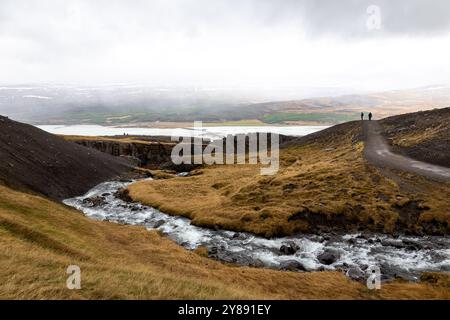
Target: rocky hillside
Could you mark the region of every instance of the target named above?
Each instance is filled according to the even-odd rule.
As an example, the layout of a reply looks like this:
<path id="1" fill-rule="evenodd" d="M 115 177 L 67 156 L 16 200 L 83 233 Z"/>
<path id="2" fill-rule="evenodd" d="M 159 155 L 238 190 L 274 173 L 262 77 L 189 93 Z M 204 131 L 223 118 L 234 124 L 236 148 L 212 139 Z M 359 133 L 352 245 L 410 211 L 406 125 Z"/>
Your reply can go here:
<path id="1" fill-rule="evenodd" d="M 57 136 L 48 133 L 33 126 L 13 121 L 5 117 L 0 117 L 0 181 L 12 187 L 37 192 L 57 200 L 81 194 L 85 192 L 98 183 L 118 175 L 132 167 L 126 160 L 90 149 L 65 140 Z"/>
<path id="2" fill-rule="evenodd" d="M 65 140 L 71 141 L 83 146 L 95 149 L 102 152 L 115 156 L 127 157 L 139 166 L 151 169 L 159 168 L 163 164 L 171 163 L 171 151 L 175 144 L 174 142 L 167 141 L 169 142 L 154 141 L 156 140 L 150 141 L 131 139 L 98 137 L 65 136 Z"/>
<path id="3" fill-rule="evenodd" d="M 172 150 L 177 143 L 172 141 L 169 137 L 139 136 L 125 136 L 103 137 L 71 136 L 61 136 L 66 140 L 115 156 L 119 156 L 128 158 L 138 166 L 149 169 L 165 169 L 180 172 L 190 171 L 197 168 L 201 165 L 194 165 L 184 164 L 176 165 L 172 162 L 171 155 Z M 281 135 L 280 134 L 279 139 L 280 144 L 284 144 L 297 138 Z M 234 152 L 237 152 L 237 136 L 234 137 Z M 202 146 L 203 150 L 209 142 L 206 139 Z M 246 149 L 248 151 L 248 138 L 245 139 Z M 194 144 L 191 142 L 191 152 L 194 153 Z M 270 135 L 267 142 L 270 147 Z M 225 145 L 225 139 L 221 142 Z"/>
<path id="4" fill-rule="evenodd" d="M 400 153 L 419 160 L 443 166 L 450 167 L 450 108 L 432 110 L 412 113 L 387 118 L 380 121 L 380 125 L 382 126 L 389 141 L 395 152 Z"/>

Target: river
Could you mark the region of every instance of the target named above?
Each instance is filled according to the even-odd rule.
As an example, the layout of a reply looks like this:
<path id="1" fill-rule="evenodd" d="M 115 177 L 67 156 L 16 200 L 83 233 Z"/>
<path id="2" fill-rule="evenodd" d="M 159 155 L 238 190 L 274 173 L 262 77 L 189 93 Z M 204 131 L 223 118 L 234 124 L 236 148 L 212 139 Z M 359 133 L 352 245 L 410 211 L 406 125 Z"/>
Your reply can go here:
<path id="1" fill-rule="evenodd" d="M 208 248 L 210 257 L 227 262 L 250 266 L 299 271 L 340 270 L 355 280 L 362 280 L 368 267 L 377 266 L 381 268 L 383 281 L 399 277 L 413 281 L 418 280 L 423 271 L 450 271 L 450 237 L 427 236 L 421 237 L 406 236 L 394 237 L 382 234 L 326 234 L 314 235 L 302 234 L 286 237 L 267 239 L 247 233 L 240 233 L 224 230 L 213 230 L 192 225 L 187 218 L 168 215 L 154 208 L 137 203 L 128 203 L 113 195 L 133 181 L 108 181 L 95 187 L 82 196 L 64 200 L 64 203 L 81 211 L 90 218 L 124 224 L 144 226 L 148 229 L 156 229 L 165 234 L 174 241 L 189 250 L 202 246 Z M 331 253 L 331 258 L 325 259 L 323 253 Z"/>

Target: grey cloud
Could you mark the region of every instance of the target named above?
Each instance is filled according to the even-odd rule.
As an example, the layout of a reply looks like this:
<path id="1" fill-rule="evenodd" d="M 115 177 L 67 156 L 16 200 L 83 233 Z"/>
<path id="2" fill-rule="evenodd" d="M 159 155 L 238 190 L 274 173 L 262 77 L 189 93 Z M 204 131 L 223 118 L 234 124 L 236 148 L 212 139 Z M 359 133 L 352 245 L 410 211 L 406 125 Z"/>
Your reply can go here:
<path id="1" fill-rule="evenodd" d="M 367 34 L 367 29 L 364 28 L 367 17 L 366 8 L 371 5 L 377 5 L 380 9 L 382 24 L 382 32 L 386 35 L 423 35 L 441 33 L 445 33 L 450 31 L 450 2 L 445 0 L 433 0 L 429 1 L 421 0 L 398 0 L 394 1 L 384 0 L 358 0 L 328 1 L 304 1 L 304 7 L 305 21 L 310 27 L 312 33 L 335 33 L 345 36 L 361 36 Z"/>
<path id="2" fill-rule="evenodd" d="M 259 12 L 259 18 L 266 22 L 274 24 L 284 21 L 299 21 L 311 37 L 327 35 L 337 35 L 344 38 L 360 37 L 369 34 L 365 25 L 368 15 L 366 10 L 371 4 L 380 7 L 382 22 L 382 29 L 380 33 L 385 36 L 410 35 L 425 35 L 446 33 L 450 31 L 450 1 L 446 0 L 354 0 L 290 0 L 280 1 L 264 0 L 262 1 L 247 1 L 247 3 L 252 2 L 256 11 Z"/>
<path id="3" fill-rule="evenodd" d="M 75 39 L 85 44 L 94 45 L 106 41 L 132 37 L 139 33 L 163 31 L 182 31 L 194 35 L 202 29 L 242 27 L 268 27 L 290 23 L 296 25 L 312 37 L 319 37 L 325 35 L 337 35 L 344 38 L 360 37 L 368 34 L 365 24 L 367 17 L 366 9 L 370 5 L 377 5 L 381 8 L 382 35 L 406 35 L 446 33 L 450 31 L 450 1 L 446 0 L 330 0 L 243 0 L 239 1 L 227 0 L 199 0 L 195 1 L 181 0 L 135 0 L 131 2 L 123 0 L 44 0 L 40 1 L 18 0 L 1 0 L 0 5 L 0 34 L 13 34 L 43 42 L 70 43 L 71 30 L 64 29 L 63 24 L 78 14 L 80 22 L 85 28 L 84 37 Z"/>
<path id="4" fill-rule="evenodd" d="M 295 49 L 300 54 L 308 49 L 314 50 L 311 39 L 335 37 L 344 42 L 358 43 L 361 39 L 377 37 L 381 39 L 407 35 L 416 38 L 450 34 L 450 1 L 444 0 L 208 0 L 0 0 L 0 65 L 4 68 L 3 73 L 20 79 L 30 77 L 39 79 L 43 78 L 76 77 L 83 79 L 91 75 L 109 79 L 105 72 L 118 78 L 128 74 L 131 79 L 137 74 L 159 79 L 163 76 L 177 78 L 184 67 L 188 76 L 193 73 L 189 65 L 202 66 L 203 61 L 197 62 L 195 57 L 210 58 L 207 54 L 217 55 L 217 61 L 226 61 L 231 53 L 225 51 L 230 48 L 244 54 L 236 56 L 236 70 L 246 70 L 254 57 L 265 51 L 269 52 L 266 56 L 276 62 L 285 60 L 283 53 L 295 48 L 295 42 L 301 38 L 305 47 Z M 382 29 L 375 32 L 369 32 L 365 25 L 368 15 L 366 10 L 369 5 L 378 5 L 381 11 Z M 211 70 L 211 78 L 223 79 L 223 75 Z M 271 37 L 272 42 L 264 47 L 265 32 Z M 184 61 L 179 65 L 172 66 L 167 54 L 172 55 L 173 62 Z M 279 37 L 289 38 L 280 44 L 272 39 Z M 156 51 L 161 53 L 152 59 L 146 58 Z M 255 41 L 246 49 L 247 39 Z M 115 57 L 123 58 L 121 64 L 116 63 Z M 322 66 L 322 61 L 314 61 L 318 68 Z M 352 59 L 351 52 L 341 55 Z M 430 63 L 424 58 L 422 62 L 425 67 Z M 272 48 L 280 45 L 278 53 Z M 187 53 L 180 51 L 180 47 L 186 49 Z M 298 63 L 291 57 L 294 66 Z M 293 68 L 285 66 L 287 72 Z M 273 70 L 277 63 L 271 63 Z M 302 35 L 308 36 L 305 42 Z"/>

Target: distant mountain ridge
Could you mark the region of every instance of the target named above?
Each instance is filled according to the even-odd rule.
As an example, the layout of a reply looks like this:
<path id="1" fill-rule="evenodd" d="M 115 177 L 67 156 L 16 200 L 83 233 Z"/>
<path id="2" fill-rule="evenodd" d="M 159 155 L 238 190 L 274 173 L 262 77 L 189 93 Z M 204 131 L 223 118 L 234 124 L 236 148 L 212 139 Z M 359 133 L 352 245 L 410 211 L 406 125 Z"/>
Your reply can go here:
<path id="1" fill-rule="evenodd" d="M 292 99 L 292 93 L 287 92 L 282 101 L 278 100 L 266 100 L 272 95 L 242 90 L 219 89 L 173 88 L 168 89 L 134 85 L 88 87 L 64 86 L 46 86 L 0 87 L 0 114 L 5 114 L 16 120 L 34 124 L 80 124 L 129 125 L 156 122 L 191 122 L 195 121 L 218 122 L 250 120 L 262 123 L 274 123 L 287 125 L 308 123 L 333 124 L 359 119 L 359 113 L 372 111 L 378 119 L 389 116 L 422 110 L 446 107 L 450 106 L 450 86 L 431 86 L 406 90 L 395 90 L 371 93 L 345 94 L 341 91 L 325 90 L 305 91 L 303 99 Z M 304 92 L 299 88 L 296 97 Z"/>

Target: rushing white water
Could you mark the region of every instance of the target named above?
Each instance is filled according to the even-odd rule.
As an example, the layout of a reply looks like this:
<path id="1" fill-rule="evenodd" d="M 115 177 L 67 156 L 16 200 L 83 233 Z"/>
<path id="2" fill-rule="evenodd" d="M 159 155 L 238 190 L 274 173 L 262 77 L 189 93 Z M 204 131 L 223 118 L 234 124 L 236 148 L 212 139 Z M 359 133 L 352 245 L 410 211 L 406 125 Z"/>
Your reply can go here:
<path id="1" fill-rule="evenodd" d="M 182 128 L 145 128 L 111 127 L 96 125 L 42 125 L 38 128 L 54 134 L 93 136 L 110 136 L 127 134 L 132 135 L 161 136 L 200 136 L 206 139 L 213 139 L 222 138 L 228 135 L 245 134 L 257 132 L 265 132 L 295 136 L 302 136 L 322 130 L 329 126 L 232 126 L 204 127 L 200 130 L 196 130 L 192 127 Z"/>
<path id="2" fill-rule="evenodd" d="M 267 239 L 246 233 L 238 233 L 231 231 L 206 229 L 192 225 L 189 219 L 165 214 L 154 208 L 137 203 L 128 203 L 116 197 L 113 193 L 127 186 L 131 182 L 110 181 L 98 185 L 82 196 L 64 200 L 64 203 L 83 211 L 86 216 L 95 219 L 133 225 L 142 225 L 150 229 L 157 229 L 163 232 L 176 242 L 188 249 L 194 249 L 201 245 L 208 248 L 211 256 L 224 261 L 262 267 L 313 270 L 357 270 L 362 273 L 368 266 L 380 266 L 386 279 L 398 276 L 415 281 L 423 271 L 450 271 L 450 239 L 446 237 L 400 237 L 396 239 L 386 235 L 376 234 L 364 237 L 358 234 L 337 235 L 333 234 L 311 235 L 301 235 L 271 239 Z M 338 258 L 331 263 L 325 264 L 317 257 L 325 251 L 332 250 Z M 297 246 L 298 250 L 292 254 L 285 254 L 279 251 L 282 245 Z M 300 268 L 294 263 L 300 263 L 302 267 Z"/>

